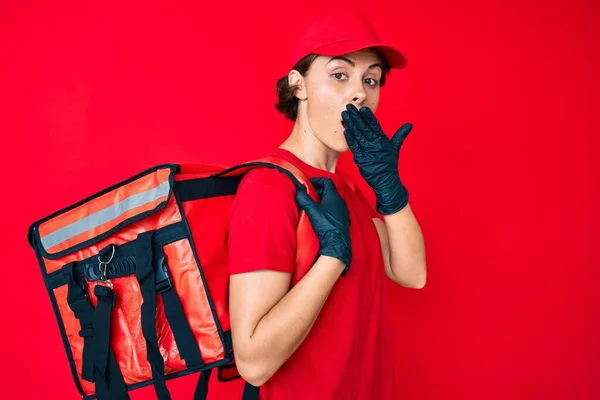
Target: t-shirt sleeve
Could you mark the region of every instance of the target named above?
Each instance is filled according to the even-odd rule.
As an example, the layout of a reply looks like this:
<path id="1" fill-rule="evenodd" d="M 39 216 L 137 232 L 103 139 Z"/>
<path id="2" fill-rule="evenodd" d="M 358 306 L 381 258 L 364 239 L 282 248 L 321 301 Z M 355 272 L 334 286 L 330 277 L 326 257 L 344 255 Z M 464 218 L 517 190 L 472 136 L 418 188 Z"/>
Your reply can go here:
<path id="1" fill-rule="evenodd" d="M 295 187 L 291 180 L 277 170 L 260 168 L 249 171 L 242 179 L 239 186 L 229 214 L 229 234 L 228 238 L 229 256 L 229 268 L 230 274 L 235 274 L 266 269 L 292 273 L 296 264 L 296 255 L 297 241 L 296 234 L 299 217 L 299 212 L 295 198 Z"/>

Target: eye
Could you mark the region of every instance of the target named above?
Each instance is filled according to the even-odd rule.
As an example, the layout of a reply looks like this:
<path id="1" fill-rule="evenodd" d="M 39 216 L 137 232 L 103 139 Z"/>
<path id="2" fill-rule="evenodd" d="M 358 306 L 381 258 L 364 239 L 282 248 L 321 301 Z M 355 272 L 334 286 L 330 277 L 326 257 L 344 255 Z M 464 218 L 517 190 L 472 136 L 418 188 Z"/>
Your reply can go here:
<path id="1" fill-rule="evenodd" d="M 342 72 L 337 72 L 330 75 L 333 77 L 337 80 L 342 80 L 343 77 L 346 77 L 346 74 Z"/>
<path id="2" fill-rule="evenodd" d="M 368 78 L 364 80 L 367 84 L 367 85 L 375 87 L 379 85 L 379 81 L 373 78 Z"/>

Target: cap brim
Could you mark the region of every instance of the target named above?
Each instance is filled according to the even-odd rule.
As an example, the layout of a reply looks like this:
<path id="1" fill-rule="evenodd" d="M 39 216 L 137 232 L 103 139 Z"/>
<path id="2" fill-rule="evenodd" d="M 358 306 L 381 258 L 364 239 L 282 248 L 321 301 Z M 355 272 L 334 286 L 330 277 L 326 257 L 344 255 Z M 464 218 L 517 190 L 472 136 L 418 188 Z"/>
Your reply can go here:
<path id="1" fill-rule="evenodd" d="M 401 69 L 407 66 L 407 57 L 395 47 L 391 45 L 379 42 L 369 42 L 348 40 L 327 45 L 315 50 L 314 53 L 321 55 L 333 57 L 334 56 L 339 56 L 372 47 L 376 48 L 382 52 L 393 69 Z"/>

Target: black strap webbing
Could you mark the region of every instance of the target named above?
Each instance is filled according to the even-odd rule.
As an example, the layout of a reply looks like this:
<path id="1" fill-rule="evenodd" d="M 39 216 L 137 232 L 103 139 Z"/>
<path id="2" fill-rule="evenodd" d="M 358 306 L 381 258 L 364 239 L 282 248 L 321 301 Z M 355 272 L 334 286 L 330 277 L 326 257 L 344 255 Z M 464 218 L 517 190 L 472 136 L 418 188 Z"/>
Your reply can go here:
<path id="1" fill-rule="evenodd" d="M 74 262 L 66 266 L 66 273 L 68 289 L 67 301 L 76 318 L 80 321 L 81 328 L 79 335 L 84 338 L 84 344 L 82 352 L 82 378 L 87 381 L 94 382 L 93 336 L 94 334 L 94 311 L 83 288 L 76 282 L 76 278 L 74 274 Z"/>
<path id="2" fill-rule="evenodd" d="M 154 272 L 152 264 L 152 238 L 153 232 L 144 232 L 139 235 L 136 241 L 135 255 L 136 261 L 136 275 L 139 283 L 143 301 L 141 308 L 141 322 L 143 334 L 145 338 L 147 350 L 147 357 L 151 367 L 154 386 L 157 396 L 159 400 L 170 400 L 171 398 L 165 382 L 164 369 L 164 361 L 159 349 L 155 324 L 156 302 L 156 293 Z"/>
<path id="3" fill-rule="evenodd" d="M 154 262 L 155 285 L 156 291 L 162 295 L 163 303 L 166 317 L 171 329 L 181 357 L 185 361 L 188 368 L 200 367 L 204 365 L 197 342 L 186 317 L 180 300 L 172 284 L 168 270 L 168 266 L 163 253 L 162 247 L 153 251 L 161 256 Z"/>
<path id="4" fill-rule="evenodd" d="M 208 370 L 201 371 L 196 387 L 194 395 L 194 400 L 206 400 L 208 393 L 208 386 L 212 370 L 213 369 L 206 369 Z"/>
<path id="5" fill-rule="evenodd" d="M 114 294 L 108 287 L 97 286 L 94 292 L 98 299 L 98 305 L 95 312 L 89 300 L 82 284 L 78 284 L 74 272 L 74 262 L 66 266 L 68 291 L 67 301 L 76 318 L 80 321 L 81 329 L 80 334 L 84 339 L 84 345 L 82 359 L 82 378 L 95 383 L 97 400 L 130 400 L 122 375 L 110 346 L 110 312 L 114 303 Z"/>
<path id="6" fill-rule="evenodd" d="M 200 178 L 180 181 L 175 183 L 175 191 L 179 200 L 183 202 L 208 198 L 231 195 L 235 194 L 241 180 L 242 176 L 224 177 L 216 177 L 211 177 Z"/>
<path id="7" fill-rule="evenodd" d="M 242 399 L 243 400 L 258 400 L 259 396 L 259 387 L 256 387 L 247 382 L 246 381 L 244 388 Z"/>
<path id="8" fill-rule="evenodd" d="M 110 319 L 111 311 L 115 303 L 114 293 L 111 288 L 101 285 L 97 285 L 94 289 L 94 293 L 97 297 L 98 301 L 94 314 L 94 359 L 96 388 L 98 399 L 129 399 L 119 368 L 114 357 L 111 353 L 110 346 Z"/>
<path id="9" fill-rule="evenodd" d="M 94 360 L 94 365 L 99 372 L 102 379 L 106 379 L 103 372 L 108 370 L 108 356 L 110 348 L 110 333 L 111 311 L 114 305 L 114 293 L 109 287 L 98 285 L 94 289 L 94 293 L 97 298 L 97 305 L 94 314 L 94 351 L 95 355 Z"/>

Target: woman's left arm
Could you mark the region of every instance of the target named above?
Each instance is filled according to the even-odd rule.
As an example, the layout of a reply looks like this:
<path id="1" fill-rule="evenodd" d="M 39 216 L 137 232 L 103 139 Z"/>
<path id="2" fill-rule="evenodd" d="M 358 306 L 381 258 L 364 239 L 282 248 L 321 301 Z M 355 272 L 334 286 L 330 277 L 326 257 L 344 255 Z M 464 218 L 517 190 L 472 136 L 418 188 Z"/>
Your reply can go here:
<path id="1" fill-rule="evenodd" d="M 384 222 L 376 218 L 375 223 L 380 239 L 387 276 L 401 285 L 412 288 L 423 288 L 426 281 L 426 268 L 424 243 L 420 227 L 408 203 L 408 192 L 399 175 L 399 151 L 412 128 L 412 124 L 404 124 L 390 139 L 385 135 L 373 113 L 368 107 L 363 107 L 359 110 L 350 103 L 341 115 L 346 127 L 344 134 L 349 147 L 354 156 L 354 160 L 362 176 L 376 194 L 376 211 L 383 216 Z"/>
<path id="2" fill-rule="evenodd" d="M 386 274 L 393 281 L 407 288 L 421 289 L 425 286 L 427 277 L 425 245 L 420 226 L 408 204 L 401 210 L 396 213 L 384 216 L 385 222 L 378 218 L 373 219 L 379 235 Z"/>

